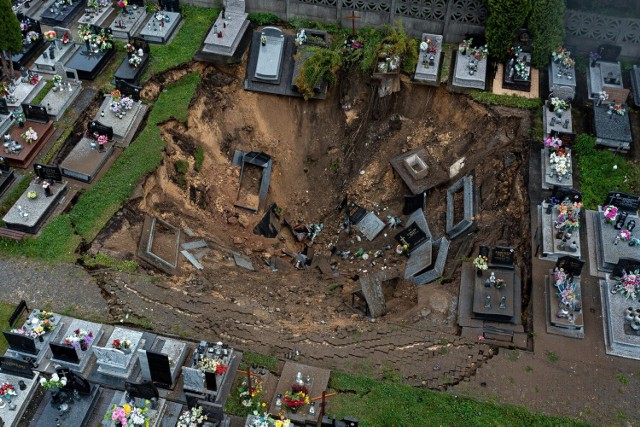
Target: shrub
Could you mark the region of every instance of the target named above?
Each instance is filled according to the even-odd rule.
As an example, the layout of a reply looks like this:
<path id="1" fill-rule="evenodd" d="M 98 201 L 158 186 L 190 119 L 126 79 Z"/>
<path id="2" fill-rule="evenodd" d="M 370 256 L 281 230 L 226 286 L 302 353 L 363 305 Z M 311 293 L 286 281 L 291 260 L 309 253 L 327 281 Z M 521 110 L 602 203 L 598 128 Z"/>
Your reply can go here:
<path id="1" fill-rule="evenodd" d="M 532 55 L 532 63 L 534 67 L 541 68 L 547 65 L 549 61 L 549 56 L 552 51 L 563 45 L 563 40 L 565 35 L 564 20 L 564 14 L 565 6 L 563 0 L 536 0 L 534 4 L 530 21 L 529 29 L 533 38 L 532 45 L 533 50 Z"/>
<path id="2" fill-rule="evenodd" d="M 336 76 L 342 65 L 342 58 L 338 51 L 333 50 L 320 47 L 310 46 L 305 48 L 297 55 L 304 55 L 309 53 L 310 55 L 304 62 L 297 77 L 295 82 L 299 92 L 302 94 L 305 100 L 309 99 L 315 95 L 314 87 L 324 79 L 330 86 L 336 83 Z"/>
<path id="3" fill-rule="evenodd" d="M 531 0 L 488 0 L 489 14 L 485 30 L 489 51 L 491 56 L 500 61 L 505 60 L 507 51 L 512 45 L 516 30 L 522 27 L 525 23 L 531 9 Z"/>
<path id="4" fill-rule="evenodd" d="M 248 19 L 256 25 L 258 26 L 273 25 L 281 23 L 282 21 L 277 15 L 270 13 L 248 13 Z"/>

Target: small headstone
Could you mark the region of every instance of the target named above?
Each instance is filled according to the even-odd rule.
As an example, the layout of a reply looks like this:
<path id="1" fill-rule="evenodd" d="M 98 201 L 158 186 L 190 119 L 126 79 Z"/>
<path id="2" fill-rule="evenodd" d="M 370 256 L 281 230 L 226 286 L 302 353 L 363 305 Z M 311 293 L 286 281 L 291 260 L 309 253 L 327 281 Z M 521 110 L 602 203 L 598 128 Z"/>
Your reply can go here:
<path id="1" fill-rule="evenodd" d="M 139 101 L 140 97 L 141 87 L 132 84 L 120 79 L 116 79 L 115 85 L 117 90 L 121 92 L 122 96 L 130 97 L 135 101 Z"/>
<path id="2" fill-rule="evenodd" d="M 214 372 L 206 371 L 204 372 L 205 376 L 205 382 L 207 390 L 214 391 L 218 391 L 217 378 L 217 374 Z"/>
<path id="3" fill-rule="evenodd" d="M 425 232 L 421 230 L 417 223 L 414 223 L 407 227 L 395 236 L 395 239 L 400 245 L 408 245 L 407 252 L 410 253 L 419 246 L 427 240 L 427 236 Z"/>
<path id="4" fill-rule="evenodd" d="M 146 351 L 146 358 L 148 363 L 151 380 L 155 383 L 170 386 L 172 385 L 172 376 L 169 358 L 167 355 L 150 351 Z"/>
<path id="5" fill-rule="evenodd" d="M 634 214 L 637 212 L 640 206 L 640 196 L 633 195 L 619 192 L 612 191 L 608 193 L 603 206 L 612 205 L 623 211 Z"/>
<path id="6" fill-rule="evenodd" d="M 621 47 L 616 45 L 605 44 L 599 46 L 597 50 L 601 56 L 600 60 L 607 62 L 615 62 L 617 61 L 622 49 Z"/>
<path id="7" fill-rule="evenodd" d="M 205 388 L 204 379 L 202 373 L 199 369 L 196 369 L 188 367 L 182 367 L 183 381 L 183 386 L 185 390 L 193 391 L 198 393 L 202 393 Z"/>
<path id="8" fill-rule="evenodd" d="M 384 222 L 373 213 L 368 211 L 365 216 L 359 221 L 355 223 L 355 227 L 365 235 L 369 241 L 373 241 L 384 228 L 385 226 Z"/>
<path id="9" fill-rule="evenodd" d="M 38 351 L 35 342 L 35 338 L 21 334 L 4 331 L 3 334 L 9 345 L 10 349 L 20 352 L 30 354 L 37 355 Z"/>
<path id="10" fill-rule="evenodd" d="M 34 171 L 37 177 L 43 180 L 52 180 L 56 182 L 60 182 L 63 180 L 62 176 L 62 172 L 58 166 L 52 166 L 40 164 L 35 163 L 34 166 Z"/>
<path id="11" fill-rule="evenodd" d="M 150 47 L 148 42 L 142 38 L 138 37 L 132 37 L 129 39 L 129 43 L 133 46 L 134 46 L 136 54 L 141 49 L 147 55 L 150 51 Z"/>
<path id="12" fill-rule="evenodd" d="M 74 364 L 79 364 L 80 360 L 77 352 L 75 348 L 69 345 L 53 343 L 50 343 L 50 348 L 54 359 Z"/>
<path id="13" fill-rule="evenodd" d="M 36 105 L 25 103 L 24 102 L 21 106 L 25 116 L 27 120 L 39 123 L 45 123 L 49 122 L 49 116 L 45 107 L 41 105 Z"/>
<path id="14" fill-rule="evenodd" d="M 88 125 L 88 132 L 92 135 L 96 133 L 99 135 L 106 135 L 110 141 L 113 139 L 113 128 L 109 126 L 106 126 L 98 121 L 90 121 Z"/>
<path id="15" fill-rule="evenodd" d="M 515 252 L 514 248 L 510 247 L 494 247 L 491 260 L 491 264 L 497 264 L 503 266 L 513 266 L 515 258 Z"/>
<path id="16" fill-rule="evenodd" d="M 564 187 L 554 186 L 552 190 L 551 196 L 561 202 L 567 198 L 574 203 L 578 203 L 582 201 L 582 194 L 577 190 L 572 189 Z"/>
<path id="17" fill-rule="evenodd" d="M 640 269 L 640 259 L 624 258 L 620 258 L 617 265 L 615 266 L 611 275 L 613 277 L 621 277 L 625 272 L 628 273 L 633 272 Z"/>
<path id="18" fill-rule="evenodd" d="M 556 267 L 564 270 L 568 274 L 575 277 L 580 276 L 583 266 L 585 262 L 577 258 L 569 256 L 560 257 L 556 263 Z"/>
<path id="19" fill-rule="evenodd" d="M 4 356 L 0 356 L 0 372 L 7 375 L 14 375 L 29 379 L 33 378 L 33 371 L 31 363 L 9 357 Z"/>

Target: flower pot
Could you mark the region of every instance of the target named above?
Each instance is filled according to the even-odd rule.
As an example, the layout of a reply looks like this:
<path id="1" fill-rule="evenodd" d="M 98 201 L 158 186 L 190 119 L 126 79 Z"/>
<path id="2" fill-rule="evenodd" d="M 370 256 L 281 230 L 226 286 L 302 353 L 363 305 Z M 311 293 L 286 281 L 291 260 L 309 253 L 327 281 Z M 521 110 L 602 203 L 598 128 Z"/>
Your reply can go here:
<path id="1" fill-rule="evenodd" d="M 482 277 L 483 273 L 483 271 L 479 269 L 476 269 L 477 278 L 478 277 Z"/>
<path id="2" fill-rule="evenodd" d="M 596 62 L 595 60 L 591 60 L 590 63 L 590 67 L 594 68 L 596 66 Z"/>
<path id="3" fill-rule="evenodd" d="M 556 117 L 561 118 L 562 118 L 562 117 L 564 110 L 560 108 L 555 111 L 555 113 Z"/>
<path id="4" fill-rule="evenodd" d="M 631 321 L 634 319 L 635 315 L 635 311 L 632 307 L 628 307 L 625 311 L 625 320 L 627 321 Z"/>
<path id="5" fill-rule="evenodd" d="M 43 335 L 39 335 L 38 338 L 39 342 L 44 342 L 44 340 Z"/>

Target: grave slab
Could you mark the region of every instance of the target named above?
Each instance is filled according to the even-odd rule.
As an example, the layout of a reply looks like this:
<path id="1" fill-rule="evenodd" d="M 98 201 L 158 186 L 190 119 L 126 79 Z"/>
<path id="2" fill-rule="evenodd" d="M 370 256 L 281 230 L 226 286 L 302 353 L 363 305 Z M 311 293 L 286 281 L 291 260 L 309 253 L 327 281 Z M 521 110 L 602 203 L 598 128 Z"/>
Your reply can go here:
<path id="1" fill-rule="evenodd" d="M 624 313 L 626 308 L 630 307 L 634 308 L 640 308 L 640 305 L 636 302 L 628 300 L 621 295 L 611 293 L 611 283 L 613 279 L 607 274 L 606 279 L 599 281 L 600 295 L 602 303 L 602 316 L 605 344 L 605 350 L 607 354 L 631 359 L 640 360 L 640 335 L 630 334 L 625 329 Z"/>
<path id="2" fill-rule="evenodd" d="M 556 315 L 561 308 L 560 299 L 557 294 L 558 290 L 553 284 L 553 270 L 549 270 L 548 274 L 545 277 L 545 305 L 547 312 L 547 332 L 552 334 L 561 335 L 573 338 L 584 339 L 584 320 L 583 311 L 573 311 L 573 321 L 566 318 L 560 318 Z M 580 277 L 573 277 L 576 284 L 576 293 L 581 295 L 581 290 Z"/>
<path id="3" fill-rule="evenodd" d="M 54 350 L 52 350 L 52 355 L 51 360 L 54 365 L 59 365 L 73 370 L 79 373 L 84 372 L 93 355 L 93 346 L 98 344 L 104 333 L 104 330 L 101 324 L 77 319 L 73 319 L 66 330 L 60 336 L 60 338 L 56 344 L 65 344 L 65 338 L 72 336 L 76 330 L 80 329 L 92 333 L 94 338 L 85 350 L 78 349 L 74 349 L 78 357 L 78 361 L 77 363 L 67 360 L 61 358 L 57 358 Z"/>
<path id="4" fill-rule="evenodd" d="M 555 186 L 560 187 L 573 188 L 572 162 L 571 151 L 570 149 L 566 149 L 567 156 L 570 158 L 571 165 L 567 174 L 560 176 L 551 169 L 550 154 L 548 147 L 541 150 L 542 183 L 542 188 L 547 190 L 551 189 Z"/>
<path id="5" fill-rule="evenodd" d="M 54 130 L 52 122 L 46 123 L 37 123 L 26 119 L 23 129 L 17 125 L 13 125 L 9 131 L 12 139 L 22 145 L 22 149 L 17 153 L 3 153 L 3 157 L 8 161 L 11 166 L 18 168 L 27 168 L 35 157 L 46 145 Z M 24 141 L 21 135 L 30 127 L 38 134 L 38 139 L 34 142 L 30 144 Z"/>
<path id="6" fill-rule="evenodd" d="M 114 150 L 114 142 L 109 142 L 105 143 L 103 152 L 96 148 L 90 147 L 93 140 L 84 136 L 76 145 L 69 154 L 62 162 L 60 166 L 63 175 L 80 181 L 89 183 L 96 177 L 111 155 Z"/>
<path id="7" fill-rule="evenodd" d="M 603 105 L 597 106 L 593 105 L 593 124 L 596 137 L 596 144 L 602 146 L 621 152 L 625 153 L 631 148 L 631 144 L 633 140 L 628 110 L 628 108 L 625 104 L 626 113 L 622 116 L 610 111 L 608 105 Z"/>
<path id="8" fill-rule="evenodd" d="M 7 228 L 31 234 L 36 234 L 47 218 L 56 207 L 67 190 L 67 182 L 53 183 L 50 187 L 52 195 L 47 198 L 40 182 L 33 181 L 3 218 Z M 34 199 L 28 199 L 27 194 L 34 191 L 38 196 Z"/>
<path id="9" fill-rule="evenodd" d="M 73 34 L 70 29 L 61 27 L 54 27 L 53 29 L 56 33 L 56 40 L 53 42 L 55 47 L 53 60 L 51 57 L 49 50 L 45 50 L 46 59 L 44 53 L 37 58 L 34 63 L 34 67 L 37 72 L 42 73 L 55 74 L 55 65 L 57 62 L 64 63 L 74 54 L 78 47 L 73 41 Z M 61 41 L 65 38 L 65 34 L 68 41 L 66 44 Z"/>
<path id="10" fill-rule="evenodd" d="M 143 115 L 146 111 L 141 102 L 135 102 L 131 110 L 127 111 L 122 119 L 118 118 L 110 109 L 112 101 L 111 95 L 106 95 L 104 100 L 94 118 L 94 121 L 98 121 L 104 125 L 113 128 L 114 141 L 119 142 L 123 142 L 131 139 L 136 130 L 141 118 L 139 116 Z"/>
<path id="11" fill-rule="evenodd" d="M 41 101 L 41 105 L 45 106 L 50 117 L 55 121 L 60 121 L 66 111 L 80 94 L 82 91 L 82 86 L 80 82 L 69 82 L 69 86 L 64 87 L 63 90 L 50 90 Z"/>
<path id="12" fill-rule="evenodd" d="M 202 50 L 207 53 L 228 56 L 233 56 L 249 26 L 249 22 L 247 19 L 248 14 L 244 11 L 244 7 L 236 9 L 227 9 L 226 14 L 226 29 L 225 26 L 225 20 L 220 13 L 204 41 Z M 223 37 L 218 37 L 217 32 L 221 33 Z"/>
<path id="13" fill-rule="evenodd" d="M 143 74 L 148 64 L 151 56 L 147 53 L 141 58 L 141 62 L 138 66 L 134 67 L 129 62 L 129 57 L 125 57 L 119 67 L 116 71 L 114 75 L 114 79 L 118 79 L 123 80 L 131 84 L 138 85 Z"/>
<path id="14" fill-rule="evenodd" d="M 604 213 L 600 205 L 598 211 L 592 213 L 591 220 L 594 225 L 595 236 L 596 238 L 594 243 L 595 247 L 597 267 L 598 271 L 611 272 L 618 263 L 621 258 L 640 259 L 640 246 L 629 246 L 627 242 L 620 241 L 616 246 L 614 243 L 621 230 L 615 229 L 613 224 L 606 224 L 604 218 Z M 640 217 L 630 213 L 627 218 L 626 222 L 633 220 L 640 225 Z"/>
<path id="15" fill-rule="evenodd" d="M 182 365 L 187 355 L 189 348 L 185 342 L 180 341 L 164 337 L 157 337 L 154 341 L 149 351 L 142 349 L 138 350 L 141 367 L 142 379 L 148 381 L 152 381 L 159 386 L 163 387 L 172 388 L 176 382 Z"/>
<path id="16" fill-rule="evenodd" d="M 458 49 L 455 56 L 455 70 L 451 85 L 463 88 L 472 88 L 484 90 L 486 85 L 487 57 L 477 62 L 475 72 L 469 67 L 474 59 L 472 55 L 463 55 Z"/>
<path id="17" fill-rule="evenodd" d="M 553 207 L 551 214 L 546 214 L 546 209 L 539 205 L 538 210 L 541 223 L 542 237 L 542 257 L 541 259 L 549 261 L 557 261 L 558 258 L 565 256 L 572 256 L 582 260 L 582 244 L 579 229 L 572 232 L 571 242 L 575 241 L 577 248 L 575 252 L 570 251 L 568 247 L 565 249 L 558 248 L 562 241 L 556 238 L 556 232 L 554 222 L 558 215 L 557 210 Z"/>
<path id="18" fill-rule="evenodd" d="M 393 158 L 390 162 L 395 171 L 399 174 L 402 179 L 413 194 L 419 194 L 429 189 L 439 185 L 445 182 L 449 179 L 448 173 L 437 160 L 428 155 L 424 148 L 418 148 L 401 154 Z M 423 177 L 417 177 L 408 170 L 405 160 L 413 156 L 416 156 L 424 162 L 427 168 L 427 174 Z"/>
<path id="19" fill-rule="evenodd" d="M 14 386 L 16 393 L 11 399 L 11 404 L 16 406 L 15 410 L 10 410 L 6 406 L 2 411 L 1 417 L 4 422 L 4 426 L 9 427 L 13 427 L 18 426 L 19 422 L 24 414 L 38 386 L 39 373 L 35 372 L 29 373 L 26 369 L 23 374 L 22 371 L 14 370 L 10 365 L 21 363 L 18 361 L 13 361 L 7 358 L 2 358 L 0 376 L 0 383 L 8 383 Z M 20 390 L 19 381 L 24 382 L 25 390 Z"/>
<path id="20" fill-rule="evenodd" d="M 65 65 L 67 68 L 76 69 L 79 78 L 85 80 L 94 80 L 113 56 L 115 51 L 114 48 L 95 53 L 91 52 L 87 52 L 86 45 L 76 51 Z"/>
<path id="21" fill-rule="evenodd" d="M 606 91 L 609 95 L 608 102 L 618 102 L 625 103 L 628 96 L 628 89 L 625 89 L 623 85 L 621 64 L 618 62 L 612 62 L 598 61 L 594 67 L 587 67 L 587 78 L 588 98 L 594 100 L 598 99 L 600 91 Z"/>
<path id="22" fill-rule="evenodd" d="M 78 23 L 84 25 L 90 24 L 101 27 L 104 22 L 106 22 L 114 11 L 114 8 L 111 4 L 107 7 L 96 9 L 87 8 L 82 16 L 78 19 Z"/>
<path id="23" fill-rule="evenodd" d="M 385 226 L 384 222 L 373 213 L 368 211 L 365 216 L 361 220 L 354 224 L 355 228 L 365 235 L 365 236 L 369 241 L 373 241 L 382 231 Z"/>
<path id="24" fill-rule="evenodd" d="M 440 74 L 443 36 L 439 35 L 423 33 L 421 40 L 424 41 L 431 38 L 432 42 L 429 46 L 429 48 L 436 48 L 436 53 L 420 50 L 418 61 L 414 75 L 414 79 L 419 82 L 438 85 L 440 82 Z"/>
<path id="25" fill-rule="evenodd" d="M 571 110 L 571 106 L 559 115 L 556 113 L 549 110 L 548 100 L 543 107 L 543 120 L 545 137 L 553 132 L 562 133 L 570 133 L 574 130 L 572 127 L 573 123 Z"/>
<path id="26" fill-rule="evenodd" d="M 37 94 L 44 88 L 45 82 L 42 78 L 34 85 L 30 83 L 27 83 L 20 81 L 15 85 L 15 88 L 12 94 L 14 98 L 7 97 L 7 105 L 12 109 L 16 109 L 20 107 L 23 102 L 28 102 L 37 96 Z"/>
<path id="27" fill-rule="evenodd" d="M 51 393 L 46 393 L 35 413 L 29 427 L 56 427 L 61 425 L 65 426 L 90 427 L 90 417 L 102 393 L 102 389 L 94 384 L 89 395 L 75 395 L 70 402 L 68 411 L 62 412 L 58 409 L 60 404 L 53 402 Z"/>
<path id="28" fill-rule="evenodd" d="M 487 320 L 507 322 L 511 322 L 515 315 L 515 308 L 516 302 L 514 298 L 516 282 L 514 269 L 503 269 L 491 268 L 479 274 L 474 275 L 474 289 L 472 311 L 475 317 L 480 319 Z M 492 272 L 496 279 L 501 279 L 506 282 L 506 286 L 498 290 L 495 286 L 485 286 Z M 504 305 L 500 304 L 504 301 Z"/>
<path id="29" fill-rule="evenodd" d="M 266 82 L 271 82 L 275 84 L 279 83 L 281 75 L 283 53 L 286 39 L 280 29 L 273 27 L 265 27 L 262 31 L 260 37 L 264 41 L 264 45 L 261 41 L 258 45 L 253 47 L 258 50 L 258 55 L 255 72 L 253 79 Z"/>
<path id="30" fill-rule="evenodd" d="M 134 6 L 127 8 L 128 14 L 121 13 L 117 15 L 109 27 L 112 31 L 113 38 L 128 39 L 138 33 L 138 32 L 145 22 L 147 17 L 147 13 L 145 7 L 138 7 L 134 5 Z"/>
<path id="31" fill-rule="evenodd" d="M 144 346 L 145 342 L 142 332 L 132 330 L 118 327 L 115 327 L 108 339 L 105 347 L 94 346 L 93 350 L 97 358 L 96 362 L 98 366 L 97 372 L 104 375 L 126 379 L 135 378 L 134 373 L 139 370 L 138 349 Z M 131 347 L 128 353 L 112 348 L 111 343 L 116 339 L 127 339 L 131 341 Z"/>
<path id="32" fill-rule="evenodd" d="M 171 37 L 178 27 L 181 20 L 181 14 L 177 12 L 161 11 L 151 16 L 144 27 L 139 31 L 139 37 L 150 43 L 164 44 L 168 42 Z"/>
<path id="33" fill-rule="evenodd" d="M 568 67 L 563 66 L 560 62 L 551 61 L 548 67 L 548 75 L 550 92 L 556 91 L 560 88 L 567 88 L 571 99 L 575 99 L 576 85 L 576 79 L 575 68 L 574 66 Z"/>
<path id="34" fill-rule="evenodd" d="M 77 0 L 72 2 L 72 4 L 64 4 L 60 6 L 58 0 L 50 0 L 44 8 L 40 16 L 41 22 L 50 26 L 65 26 L 72 22 L 81 11 L 86 7 L 86 0 Z"/>

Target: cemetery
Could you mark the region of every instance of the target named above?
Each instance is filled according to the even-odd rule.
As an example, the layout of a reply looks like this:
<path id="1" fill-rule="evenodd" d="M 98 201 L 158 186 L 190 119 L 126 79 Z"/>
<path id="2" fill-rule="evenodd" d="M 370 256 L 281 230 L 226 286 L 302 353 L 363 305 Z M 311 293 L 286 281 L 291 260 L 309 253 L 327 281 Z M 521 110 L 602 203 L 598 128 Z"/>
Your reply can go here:
<path id="1" fill-rule="evenodd" d="M 5 51 L 0 92 L 0 129 L 4 138 L 0 161 L 0 262 L 17 291 L 2 298 L 14 304 L 3 335 L 7 350 L 0 362 L 0 417 L 6 425 L 117 425 L 183 426 L 188 417 L 198 426 L 348 426 L 383 425 L 393 407 L 401 408 L 394 425 L 418 425 L 435 410 L 447 425 L 463 425 L 467 415 L 444 390 L 477 399 L 490 392 L 499 402 L 600 424 L 615 411 L 628 413 L 632 399 L 625 395 L 616 401 L 611 383 L 598 390 L 583 369 L 598 369 L 614 379 L 637 371 L 640 271 L 638 131 L 636 58 L 624 41 L 590 40 L 588 49 L 565 34 L 562 13 L 552 19 L 534 2 L 532 9 L 500 9 L 501 1 L 479 4 L 462 18 L 460 0 L 444 0 L 443 18 L 433 14 L 432 1 L 416 6 L 378 0 L 350 4 L 288 0 L 282 10 L 273 2 L 226 0 L 210 9 L 175 0 L 119 2 L 51 0 L 42 4 L 15 3 L 22 44 L 20 52 Z M 542 396 L 560 396 L 553 388 L 537 391 L 545 379 L 557 383 L 573 382 L 613 408 L 597 414 L 546 404 Z M 83 283 L 76 300 L 45 300 L 42 280 L 14 278 L 13 269 L 28 269 L 33 257 L 79 270 L 60 281 L 54 273 L 46 287 L 64 294 Z M 452 408 L 447 414 L 421 402 L 433 391 Z M 482 404 L 470 399 L 477 424 L 492 424 Z M 397 400 L 402 386 L 420 395 L 405 407 Z M 21 256 L 24 262 L 5 261 L 5 254 Z M 588 350 L 584 365 L 568 370 Z M 385 399 L 378 388 L 395 384 Z"/>

